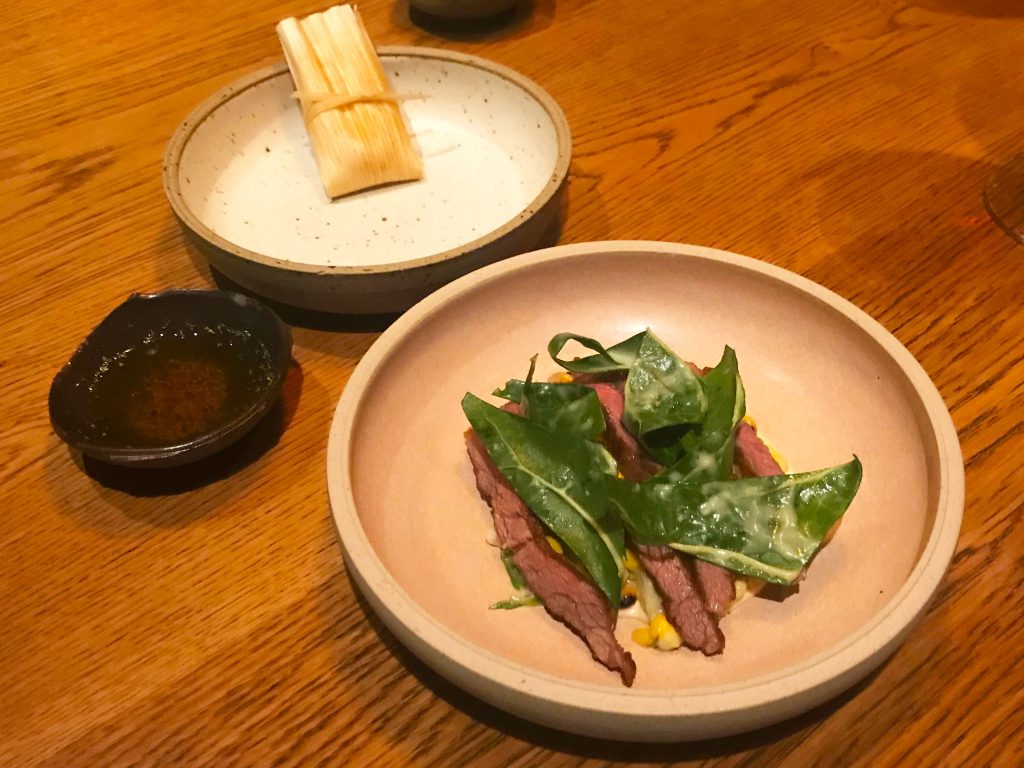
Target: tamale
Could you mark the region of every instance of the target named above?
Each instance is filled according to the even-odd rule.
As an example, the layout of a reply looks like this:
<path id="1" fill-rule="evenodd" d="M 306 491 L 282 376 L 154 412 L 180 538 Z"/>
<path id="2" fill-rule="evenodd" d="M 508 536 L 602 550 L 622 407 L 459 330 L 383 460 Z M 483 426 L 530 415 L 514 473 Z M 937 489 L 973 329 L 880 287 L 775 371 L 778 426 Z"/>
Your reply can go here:
<path id="1" fill-rule="evenodd" d="M 340 5 L 302 19 L 288 18 L 278 23 L 277 30 L 294 83 L 325 192 L 332 198 L 382 184 L 423 178 L 423 165 L 397 103 L 399 96 L 392 92 L 372 43 L 356 10 L 351 5 Z"/>

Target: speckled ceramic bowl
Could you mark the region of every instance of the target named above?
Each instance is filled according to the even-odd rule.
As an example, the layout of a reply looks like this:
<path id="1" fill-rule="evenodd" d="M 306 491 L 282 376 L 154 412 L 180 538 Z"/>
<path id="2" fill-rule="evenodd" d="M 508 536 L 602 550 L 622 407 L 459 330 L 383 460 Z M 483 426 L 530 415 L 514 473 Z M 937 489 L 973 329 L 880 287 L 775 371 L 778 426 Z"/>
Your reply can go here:
<path id="1" fill-rule="evenodd" d="M 475 272 L 438 291 L 399 318 L 368 351 L 345 387 L 330 432 L 326 466 L 330 501 L 351 577 L 399 640 L 455 683 L 496 706 L 551 727 L 607 738 L 650 741 L 693 740 L 763 727 L 810 709 L 850 686 L 892 654 L 923 612 L 941 580 L 956 546 L 964 502 L 963 464 L 955 427 L 933 382 L 899 341 L 854 305 L 805 278 L 753 259 L 697 246 L 642 242 L 612 242 L 564 246 L 513 258 Z M 639 624 L 620 618 L 616 635 L 637 661 L 637 676 L 631 689 L 593 660 L 581 641 L 540 609 L 487 610 L 512 590 L 496 549 L 485 543 L 494 532 L 490 514 L 476 489 L 462 434 L 468 426 L 459 404 L 466 391 L 485 397 L 509 378 L 525 376 L 531 356 L 539 353 L 536 376 L 543 380 L 557 369 L 544 351 L 549 338 L 562 330 L 581 333 L 610 343 L 650 326 L 677 352 L 700 364 L 714 364 L 727 343 L 737 351 L 748 409 L 766 440 L 781 451 L 793 472 L 829 466 L 860 456 L 864 480 L 834 539 L 816 557 L 798 591 L 783 600 L 750 599 L 724 618 L 725 653 L 711 658 L 685 650 L 669 653 L 637 646 L 629 634 Z"/>
<path id="2" fill-rule="evenodd" d="M 163 173 L 167 197 L 185 232 L 216 269 L 247 289 L 286 304 L 327 312 L 362 313 L 400 311 L 451 279 L 488 263 L 533 248 L 555 222 L 572 152 L 569 127 L 558 105 L 537 84 L 504 67 L 473 56 L 424 48 L 381 48 L 381 62 L 396 92 L 410 96 L 401 105 L 425 161 L 425 179 L 368 190 L 331 201 L 324 193 L 286 65 L 280 64 L 244 77 L 201 104 L 178 129 L 166 151 Z"/>

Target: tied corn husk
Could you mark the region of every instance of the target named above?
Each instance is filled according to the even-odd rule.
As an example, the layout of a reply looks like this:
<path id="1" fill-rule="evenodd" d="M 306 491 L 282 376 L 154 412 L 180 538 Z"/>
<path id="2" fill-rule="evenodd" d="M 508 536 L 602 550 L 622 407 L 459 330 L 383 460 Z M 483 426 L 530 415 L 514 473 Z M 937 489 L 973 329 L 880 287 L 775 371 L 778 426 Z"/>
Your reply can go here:
<path id="1" fill-rule="evenodd" d="M 350 5 L 340 5 L 302 19 L 288 18 L 278 23 L 277 30 L 296 89 L 325 191 L 332 198 L 382 184 L 423 178 L 423 164 L 407 129 L 397 102 L 399 97 L 391 91 L 371 41 L 356 10 Z"/>

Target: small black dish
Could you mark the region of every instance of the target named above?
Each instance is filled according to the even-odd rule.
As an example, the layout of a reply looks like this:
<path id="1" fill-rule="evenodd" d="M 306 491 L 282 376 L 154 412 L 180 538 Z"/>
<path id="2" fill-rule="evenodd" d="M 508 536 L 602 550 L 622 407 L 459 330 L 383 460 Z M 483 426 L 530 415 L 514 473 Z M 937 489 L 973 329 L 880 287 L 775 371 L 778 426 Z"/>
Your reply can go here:
<path id="1" fill-rule="evenodd" d="M 238 440 L 260 421 L 279 395 L 291 358 L 291 330 L 265 304 L 235 292 L 194 289 L 177 289 L 154 294 L 134 294 L 116 308 L 91 332 L 55 377 L 49 393 L 49 418 L 57 436 L 86 455 L 116 465 L 147 468 L 177 466 L 205 458 Z"/>

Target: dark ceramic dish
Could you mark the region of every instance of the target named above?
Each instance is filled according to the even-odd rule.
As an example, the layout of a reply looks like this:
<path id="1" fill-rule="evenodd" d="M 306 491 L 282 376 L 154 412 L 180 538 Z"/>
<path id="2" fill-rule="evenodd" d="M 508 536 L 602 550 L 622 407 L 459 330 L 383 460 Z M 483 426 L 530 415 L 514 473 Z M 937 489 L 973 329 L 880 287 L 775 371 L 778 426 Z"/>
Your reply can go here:
<path id="1" fill-rule="evenodd" d="M 116 308 L 93 330 L 55 377 L 49 393 L 49 416 L 57 436 L 84 454 L 112 464 L 136 467 L 166 467 L 189 463 L 206 457 L 235 442 L 259 422 L 279 395 L 291 356 L 291 330 L 264 304 L 239 294 L 222 291 L 181 289 L 146 295 L 134 294 Z"/>

